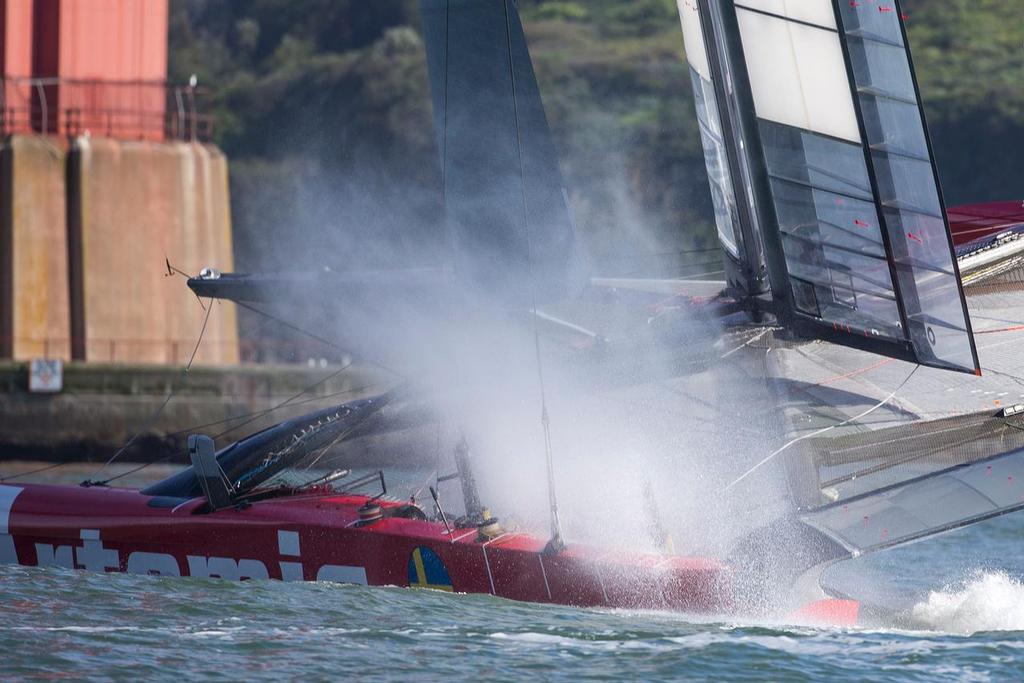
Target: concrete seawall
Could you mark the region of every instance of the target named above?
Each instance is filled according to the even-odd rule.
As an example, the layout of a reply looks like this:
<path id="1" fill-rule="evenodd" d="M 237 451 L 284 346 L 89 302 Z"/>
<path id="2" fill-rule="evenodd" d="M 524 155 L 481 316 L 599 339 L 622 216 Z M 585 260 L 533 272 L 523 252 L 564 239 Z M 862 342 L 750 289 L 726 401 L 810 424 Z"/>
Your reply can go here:
<path id="1" fill-rule="evenodd" d="M 206 265 L 230 271 L 233 267 L 227 160 L 216 147 L 201 144 L 120 141 L 83 136 L 66 143 L 58 138 L 13 135 L 0 145 L 0 358 L 25 359 L 44 356 L 89 361 L 177 364 L 187 361 L 206 315 L 180 277 L 166 277 L 165 258 L 182 271 L 195 274 Z M 196 362 L 202 364 L 230 364 L 239 362 L 236 313 L 233 304 L 215 304 Z"/>
<path id="2" fill-rule="evenodd" d="M 180 277 L 168 277 L 164 260 L 192 275 L 208 264 L 226 271 L 233 268 L 226 158 L 214 148 L 184 143 L 125 142 L 81 138 L 73 147 L 68 159 L 77 174 L 68 194 L 77 199 L 68 226 L 80 251 L 71 250 L 78 271 L 72 286 L 81 290 L 71 309 L 74 357 L 79 360 L 155 363 L 185 362 L 191 350 L 185 341 L 198 338 L 205 314 Z M 197 363 L 238 363 L 237 326 L 233 304 L 216 304 L 196 359 Z"/>
<path id="3" fill-rule="evenodd" d="M 203 427 L 211 423 L 270 409 L 337 371 L 338 367 L 312 368 L 297 366 L 240 366 L 229 369 L 196 366 L 185 379 L 181 366 L 132 365 L 93 363 L 67 363 L 64 372 L 64 393 L 53 395 L 27 393 L 27 363 L 0 362 L 0 459 L 29 458 L 62 461 L 83 461 L 104 459 L 125 444 L 137 431 L 142 435 L 122 459 L 126 461 L 151 461 L 182 449 L 189 430 L 215 435 L 246 420 L 241 420 Z M 243 426 L 218 441 L 219 446 L 293 416 L 384 391 L 390 382 L 379 373 L 351 368 L 324 382 L 283 408 Z M 152 418 L 171 390 L 175 394 L 157 418 Z"/>
<path id="4" fill-rule="evenodd" d="M 0 146 L 0 357 L 24 358 L 42 356 L 70 359 L 70 329 L 65 177 L 66 151 L 57 140 L 38 136 L 10 136 Z"/>

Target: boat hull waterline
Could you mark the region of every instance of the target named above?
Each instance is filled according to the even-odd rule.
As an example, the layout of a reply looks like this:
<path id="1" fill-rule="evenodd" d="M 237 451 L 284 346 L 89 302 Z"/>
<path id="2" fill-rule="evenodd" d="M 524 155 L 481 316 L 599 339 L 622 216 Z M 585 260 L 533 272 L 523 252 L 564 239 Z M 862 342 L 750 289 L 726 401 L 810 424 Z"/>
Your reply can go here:
<path id="1" fill-rule="evenodd" d="M 378 501 L 386 516 L 370 523 L 360 520 L 360 509 L 371 499 L 367 496 L 325 492 L 282 497 L 210 512 L 204 497 L 177 503 L 128 489 L 29 485 L 0 485 L 0 563 L 112 572 L 238 580 L 332 581 L 377 586 L 423 587 L 454 592 L 489 594 L 513 600 L 583 607 L 669 610 L 695 614 L 728 614 L 736 609 L 730 592 L 731 569 L 718 560 L 620 552 L 573 544 L 558 552 L 545 552 L 547 541 L 525 533 L 508 532 L 486 539 L 474 528 L 448 528 L 441 522 L 397 516 L 407 505 L 391 501 Z M 800 611 L 801 618 L 847 625 L 856 621 L 857 603 L 846 600 L 823 600 Z"/>

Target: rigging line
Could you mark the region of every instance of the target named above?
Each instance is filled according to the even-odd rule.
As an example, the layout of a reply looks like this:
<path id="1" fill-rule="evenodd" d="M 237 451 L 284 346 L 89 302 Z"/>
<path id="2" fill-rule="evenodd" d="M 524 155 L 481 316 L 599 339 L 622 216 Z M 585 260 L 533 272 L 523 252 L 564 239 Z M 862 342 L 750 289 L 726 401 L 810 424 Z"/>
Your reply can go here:
<path id="1" fill-rule="evenodd" d="M 167 434 L 164 438 L 167 439 L 195 432 L 203 429 L 253 417 L 262 417 L 285 406 L 285 402 L 262 410 L 226 418 L 194 426 Z M 315 396 L 286 405 L 296 406 L 305 405 L 309 403 L 325 401 L 341 395 L 352 394 L 382 386 L 380 382 L 341 390 L 320 396 Z M 330 376 L 315 383 L 304 390 L 307 392 L 330 379 Z M 234 427 L 229 430 L 216 435 L 215 439 L 235 429 Z"/>
<path id="2" fill-rule="evenodd" d="M 541 421 L 543 433 L 551 520 L 551 535 L 550 546 L 556 549 L 561 549 L 562 541 L 556 501 L 549 414 L 546 403 L 546 391 L 540 347 L 536 297 L 536 286 L 525 183 L 526 183 L 521 129 L 520 125 L 514 59 L 511 36 L 511 23 L 508 6 L 509 0 L 503 0 L 506 29 L 506 40 L 509 62 L 510 79 L 518 158 L 524 234 L 527 248 L 527 259 L 530 277 L 530 289 L 533 319 L 534 344 L 541 402 Z"/>
<path id="3" fill-rule="evenodd" d="M 1007 318 L 981 315 L 977 313 L 972 313 L 971 318 L 974 320 L 984 320 L 1003 323 L 1010 325 L 1024 325 L 1024 321 L 1020 320 L 1015 320 Z"/>
<path id="4" fill-rule="evenodd" d="M 244 422 L 233 426 L 211 437 L 215 440 L 279 409 L 289 404 L 297 398 L 311 390 L 335 377 L 352 365 L 351 361 L 331 374 L 306 387 L 299 392 L 280 403 L 265 410 L 247 415 L 233 417 L 169 434 L 167 437 L 177 436 L 187 432 L 239 419 L 250 418 Z M 185 453 L 187 451 L 177 451 L 163 457 L 104 480 L 90 483 L 97 485 L 104 485 L 145 468 L 154 464 L 160 464 Z M 337 392 L 332 395 L 339 395 L 345 393 L 353 393 L 366 387 L 360 387 L 354 389 Z M 92 476 L 95 476 L 111 463 L 118 454 L 116 454 Z M 309 400 L 321 400 L 333 396 L 329 395 L 322 397 L 316 397 Z M 130 440 L 121 450 L 131 444 Z M 207 310 L 212 310 L 212 304 Z"/>
<path id="5" fill-rule="evenodd" d="M 913 452 L 908 455 L 899 456 L 831 479 L 820 483 L 822 489 L 830 488 L 841 484 L 853 482 L 859 478 L 897 468 L 905 464 L 931 457 L 937 454 L 962 447 L 973 442 L 976 437 L 970 434 L 969 436 L 944 442 L 918 452 Z M 944 432 L 957 432 L 959 428 L 947 429 L 921 436 L 931 436 Z M 1004 426 L 1012 426 L 1005 422 Z"/>
<path id="6" fill-rule="evenodd" d="M 331 374 L 304 388 L 278 404 L 259 412 L 252 414 L 248 419 L 221 432 L 213 437 L 215 440 L 222 437 L 263 417 L 290 404 L 308 392 L 338 376 L 353 365 L 354 361 L 348 363 L 343 365 Z"/>
<path id="7" fill-rule="evenodd" d="M 983 367 L 982 370 L 987 373 L 991 373 L 997 375 L 1005 377 L 1012 380 L 1016 383 L 1020 385 L 1024 386 L 1024 378 L 1005 372 L 996 370 L 992 368 L 987 367 Z"/>
<path id="8" fill-rule="evenodd" d="M 192 276 L 180 269 L 170 263 L 169 259 L 165 254 L 165 262 L 167 271 L 163 277 L 172 277 L 175 275 L 180 275 L 186 278 L 186 280 L 191 279 Z M 197 301 L 202 308 L 206 311 L 206 306 L 204 306 L 201 299 L 198 294 L 195 294 Z M 212 306 L 212 299 L 210 304 Z"/>
<path id="9" fill-rule="evenodd" d="M 86 487 L 99 484 L 92 479 L 112 463 L 134 443 L 140 435 L 149 431 L 175 394 L 177 388 L 172 384 L 164 400 L 141 429 L 137 430 L 127 442 L 119 449 L 98 469 L 89 477 L 80 484 Z M 182 382 L 187 378 L 204 337 L 213 307 L 212 298 L 208 303 L 199 335 L 189 360 L 182 374 Z"/>
<path id="10" fill-rule="evenodd" d="M 336 343 L 307 330 L 295 324 L 241 301 L 235 301 L 236 305 L 273 320 L 285 327 L 326 345 L 336 350 L 347 353 L 350 351 L 342 347 Z M 404 374 L 376 360 L 371 361 L 364 359 L 368 362 L 400 378 L 407 379 Z"/>
<path id="11" fill-rule="evenodd" d="M 442 159 L 441 173 L 442 197 L 446 199 L 447 181 L 447 144 L 448 96 L 449 66 L 448 68 L 450 38 L 449 40 L 450 28 L 450 0 L 447 0 L 445 4 L 445 30 L 444 63 L 443 67 L 444 81 L 443 99 L 444 105 L 442 127 L 442 144 L 441 155 Z"/>
<path id="12" fill-rule="evenodd" d="M 1004 419 L 1003 424 L 1007 427 L 1020 431 L 1024 431 L 1024 426 L 1012 423 L 1008 420 Z"/>
<path id="13" fill-rule="evenodd" d="M 678 276 L 679 279 L 687 278 L 694 279 L 708 279 L 724 272 L 721 266 L 721 261 L 716 262 L 704 262 L 682 263 L 669 264 L 666 269 L 677 269 L 675 270 L 698 268 L 713 268 L 715 269 L 696 273 L 688 273 Z M 631 268 L 623 274 L 614 276 L 624 278 L 640 278 L 650 272 L 650 266 L 644 267 Z"/>
<path id="14" fill-rule="evenodd" d="M 841 422 L 795 438 L 785 444 L 767 456 L 725 487 L 722 492 L 728 491 L 794 444 L 798 442 L 821 434 L 856 421 L 868 415 L 886 404 L 895 397 L 898 392 L 907 384 L 921 366 L 917 364 L 903 381 L 886 397 L 881 401 L 858 415 L 849 418 Z"/>
<path id="15" fill-rule="evenodd" d="M 671 385 L 668 380 L 661 380 L 654 383 L 654 384 L 671 393 L 702 405 L 724 416 L 734 418 L 735 414 L 710 401 Z M 718 360 L 723 360 L 760 339 L 769 332 L 781 329 L 773 326 L 765 326 L 760 332 L 752 334 L 744 343 L 719 356 Z M 752 434 L 760 432 L 740 425 L 734 425 L 732 428 Z M 695 421 L 701 421 L 698 417 Z"/>
<path id="16" fill-rule="evenodd" d="M 178 268 L 170 263 L 169 258 L 165 256 L 165 262 L 167 270 L 166 277 L 172 277 L 175 275 L 180 275 L 186 278 L 186 279 L 190 279 L 192 276 Z"/>
<path id="17" fill-rule="evenodd" d="M 59 462 L 25 472 L 17 473 L 1 477 L 0 478 L 0 482 L 2 482 L 51 470 L 68 464 L 68 462 Z"/>
<path id="18" fill-rule="evenodd" d="M 134 468 L 97 483 L 106 484 L 139 471 L 153 465 L 165 463 L 179 456 L 187 454 L 187 450 L 179 450 L 166 455 L 156 460 L 142 464 Z M 237 419 L 248 417 L 259 418 L 277 410 L 287 405 L 289 401 L 295 398 L 294 396 L 289 399 L 263 411 L 218 421 L 198 426 L 188 430 L 184 430 L 168 435 L 170 437 L 212 426 Z M 377 385 L 365 385 L 328 394 L 324 396 L 311 398 L 290 405 L 302 405 L 306 403 L 323 400 L 342 395 L 356 393 Z M 245 424 L 241 424 L 230 428 L 212 436 L 215 441 Z M 303 393 L 311 390 L 318 385 L 327 381 L 337 374 L 337 372 L 304 389 Z"/>
<path id="19" fill-rule="evenodd" d="M 208 300 L 208 308 L 206 312 L 200 332 L 199 337 L 186 366 L 184 372 L 185 376 L 189 373 L 197 354 L 204 336 L 213 307 L 213 299 Z"/>
<path id="20" fill-rule="evenodd" d="M 891 358 L 886 358 L 868 366 L 864 367 L 845 373 L 836 375 L 821 381 L 813 383 L 813 386 L 823 387 L 843 380 L 853 378 L 894 362 L 897 359 Z"/>
<path id="21" fill-rule="evenodd" d="M 432 473 L 428 475 L 423 483 L 411 496 L 413 503 L 421 492 L 430 485 L 430 480 L 434 479 L 434 485 L 437 486 L 437 478 L 439 474 L 440 468 L 441 434 L 441 422 L 439 418 L 436 422 L 436 437 L 435 460 L 435 467 Z"/>
<path id="22" fill-rule="evenodd" d="M 337 350 L 344 350 L 334 342 L 302 328 L 277 316 L 275 316 L 252 305 L 241 301 L 235 301 L 236 305 L 272 320 L 293 331 L 298 332 L 326 345 Z"/>
<path id="23" fill-rule="evenodd" d="M 764 328 L 761 332 L 752 337 L 742 344 L 720 356 L 720 360 L 727 358 L 737 352 L 749 346 L 760 339 L 769 332 L 777 330 L 782 328 L 770 326 Z"/>
<path id="24" fill-rule="evenodd" d="M 311 462 L 302 469 L 308 471 L 318 464 L 330 448 L 337 444 L 341 439 L 346 437 L 351 434 L 353 430 L 364 425 L 368 420 L 378 416 L 380 412 L 376 411 L 370 415 L 365 416 L 354 425 L 348 429 L 340 433 L 328 443 L 312 452 L 316 454 L 311 458 Z M 331 460 L 327 464 L 333 464 Z M 309 456 L 303 456 L 304 459 Z"/>
<path id="25" fill-rule="evenodd" d="M 304 460 L 315 454 L 311 463 L 302 469 L 308 471 L 321 460 L 328 450 L 363 426 L 370 420 L 378 416 L 383 405 L 369 414 L 357 419 L 355 423 L 337 435 L 328 443 L 312 451 L 306 455 L 300 455 L 298 460 L 286 466 L 285 470 L 296 467 Z M 294 443 L 281 451 L 287 456 L 288 450 L 294 448 Z M 277 475 L 274 475 L 260 483 L 263 484 L 274 479 Z M 250 493 L 256 489 L 258 485 L 245 492 Z M 311 482 L 306 482 L 298 487 L 308 486 Z M 332 465 L 337 464 L 331 459 L 327 464 Z M 349 482 L 350 487 L 356 482 Z"/>
<path id="26" fill-rule="evenodd" d="M 124 472 L 95 483 L 95 485 L 102 486 L 106 486 L 111 482 L 122 478 L 146 468 L 152 465 L 162 464 L 169 461 L 178 456 L 187 454 L 187 451 L 176 451 L 157 459 L 137 466 Z"/>
<path id="27" fill-rule="evenodd" d="M 716 252 L 720 252 L 720 247 L 712 247 L 710 248 L 703 248 L 685 249 L 657 252 L 650 252 L 630 254 L 602 255 L 595 257 L 596 261 L 604 262 L 609 261 L 617 262 L 626 261 L 633 261 L 671 256 L 677 256 L 695 254 L 702 254 Z"/>
<path id="28" fill-rule="evenodd" d="M 438 470 L 435 469 L 426 479 L 421 486 L 412 493 L 410 498 L 411 502 L 415 503 L 417 498 L 423 490 L 424 488 L 428 488 L 430 485 L 430 479 L 435 478 L 438 474 Z"/>
<path id="29" fill-rule="evenodd" d="M 278 321 L 272 318 L 264 316 L 260 316 L 261 323 L 252 330 L 247 330 L 243 333 L 239 333 L 249 339 L 256 338 L 262 338 L 263 333 L 267 331 L 272 325 L 277 325 Z"/>
<path id="30" fill-rule="evenodd" d="M 986 334 L 991 334 L 1009 332 L 1024 330 L 1024 324 L 1019 324 L 1011 326 L 1002 328 L 982 330 L 978 331 L 974 333 L 975 335 Z"/>

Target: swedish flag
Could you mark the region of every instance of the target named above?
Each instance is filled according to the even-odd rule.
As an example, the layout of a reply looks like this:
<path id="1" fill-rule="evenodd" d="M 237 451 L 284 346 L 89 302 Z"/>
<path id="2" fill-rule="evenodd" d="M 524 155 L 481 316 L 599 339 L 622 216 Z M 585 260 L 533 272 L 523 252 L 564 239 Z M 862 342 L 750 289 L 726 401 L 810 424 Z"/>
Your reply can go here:
<path id="1" fill-rule="evenodd" d="M 453 588 L 451 580 L 444 563 L 435 553 L 425 546 L 418 546 L 413 550 L 408 563 L 408 575 L 410 587 L 427 588 L 452 592 Z"/>

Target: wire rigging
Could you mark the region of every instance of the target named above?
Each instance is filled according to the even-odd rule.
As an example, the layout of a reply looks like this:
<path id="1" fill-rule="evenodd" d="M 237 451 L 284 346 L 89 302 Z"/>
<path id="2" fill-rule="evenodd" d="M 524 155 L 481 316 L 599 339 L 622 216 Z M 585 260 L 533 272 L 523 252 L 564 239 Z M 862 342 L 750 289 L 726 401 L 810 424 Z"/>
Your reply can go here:
<path id="1" fill-rule="evenodd" d="M 0 483 L 10 480 L 44 472 L 61 467 L 69 463 L 66 462 L 58 462 L 38 468 L 23 472 L 0 477 Z"/>
<path id="2" fill-rule="evenodd" d="M 527 260 L 530 277 L 530 288 L 535 352 L 541 403 L 541 420 L 544 443 L 551 523 L 551 537 L 548 548 L 556 552 L 565 546 L 562 540 L 556 500 L 552 448 L 550 430 L 550 420 L 546 400 L 546 391 L 540 345 L 536 297 L 536 285 L 525 183 L 526 179 L 523 155 L 522 135 L 520 125 L 515 70 L 514 54 L 512 49 L 511 22 L 508 6 L 508 0 L 504 0 L 506 39 L 509 61 L 509 69 L 520 178 L 520 191 L 522 204 L 523 226 L 527 249 Z"/>
<path id="3" fill-rule="evenodd" d="M 305 387 L 295 394 L 267 409 L 241 416 L 237 416 L 176 432 L 167 436 L 177 436 L 206 427 L 241 419 L 245 420 L 211 437 L 216 440 L 259 419 L 296 402 L 298 398 L 336 377 L 353 365 L 355 361 L 350 361 L 325 377 L 312 384 Z M 240 306 L 338 350 L 344 350 L 336 344 L 296 325 L 245 303 L 235 302 Z M 140 471 L 152 465 L 164 463 L 182 455 L 185 451 L 178 451 L 100 481 L 86 480 L 82 485 L 107 485 L 111 482 Z M 146 426 L 136 434 L 92 476 L 95 477 L 117 458 L 140 434 L 147 431 L 170 399 L 170 393 L 164 403 Z M 200 336 L 186 369 L 186 375 L 197 353 L 205 332 L 212 307 L 212 300 L 206 308 L 206 314 Z M 311 401 L 360 392 L 374 385 L 368 385 L 340 391 L 323 397 L 316 397 L 295 404 L 298 405 Z M 378 363 L 376 364 L 387 371 L 397 375 L 394 371 Z M 169 271 L 181 272 L 172 267 L 168 264 Z"/>
<path id="4" fill-rule="evenodd" d="M 172 384 L 161 404 L 142 427 L 134 433 L 126 443 L 119 449 L 98 469 L 94 472 L 92 476 L 81 482 L 81 486 L 87 487 L 104 484 L 94 479 L 119 457 L 143 434 L 148 433 L 175 394 L 178 388 Z M 189 360 L 182 373 L 182 384 L 187 379 L 205 334 L 213 308 L 213 302 L 211 298 L 206 307 L 201 329 Z"/>
<path id="5" fill-rule="evenodd" d="M 805 439 L 811 438 L 857 421 L 882 407 L 895 397 L 910 380 L 921 366 L 917 364 L 903 381 L 887 396 L 881 401 L 861 413 L 836 424 L 796 437 L 771 453 L 723 488 L 723 493 L 728 491 L 793 445 Z"/>
<path id="6" fill-rule="evenodd" d="M 351 361 L 327 376 L 310 385 L 305 387 L 297 393 L 269 408 L 245 415 L 228 418 L 172 433 L 168 437 L 178 436 L 199 430 L 203 428 L 239 419 L 248 418 L 243 422 L 233 426 L 212 436 L 215 441 L 232 432 L 270 414 L 290 405 L 302 405 L 312 402 L 317 402 L 344 395 L 357 394 L 380 384 L 373 384 L 350 388 L 322 396 L 309 398 L 304 401 L 295 400 L 336 377 L 353 365 Z M 96 485 L 105 485 L 153 465 L 165 463 L 188 452 L 186 451 L 176 451 L 154 461 L 145 463 L 117 475 L 96 483 Z"/>

